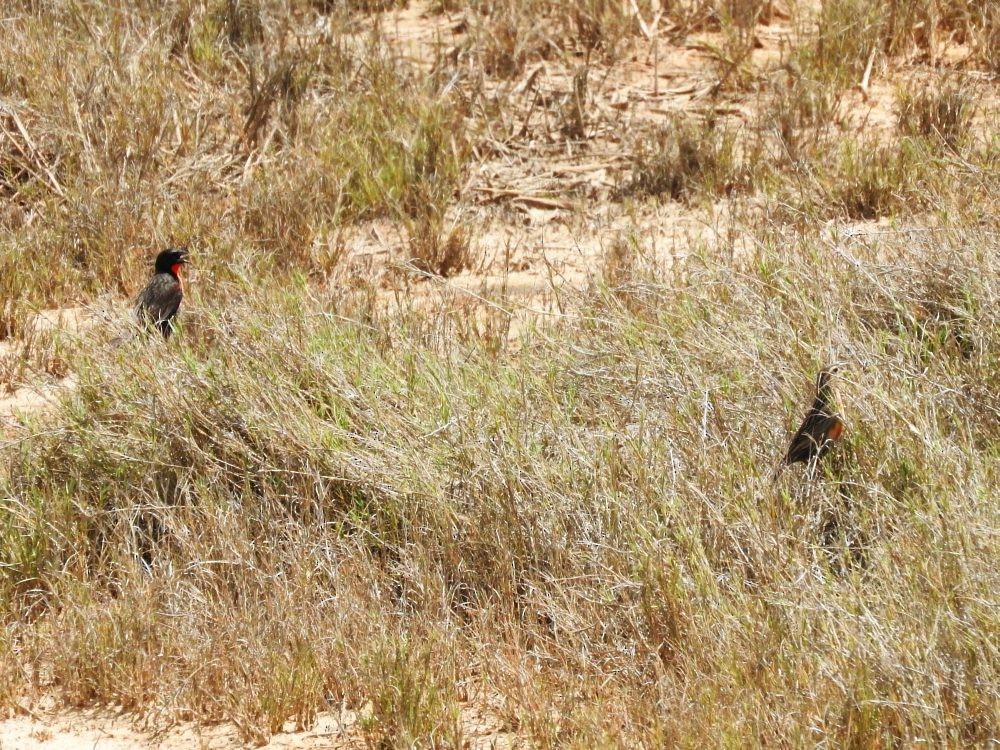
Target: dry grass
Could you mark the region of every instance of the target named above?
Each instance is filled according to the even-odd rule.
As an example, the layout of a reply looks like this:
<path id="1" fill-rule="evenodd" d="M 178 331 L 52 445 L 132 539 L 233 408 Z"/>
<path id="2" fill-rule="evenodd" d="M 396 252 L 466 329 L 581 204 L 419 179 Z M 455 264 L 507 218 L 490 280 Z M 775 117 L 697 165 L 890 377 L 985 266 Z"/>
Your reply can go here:
<path id="1" fill-rule="evenodd" d="M 923 89 L 915 92 L 902 91 L 898 99 L 898 125 L 901 134 L 937 140 L 949 149 L 958 149 L 966 143 L 970 135 L 972 121 L 976 113 L 976 93 L 972 88 L 959 81 L 954 83 L 947 82 L 938 88 Z"/>
<path id="2" fill-rule="evenodd" d="M 683 117 L 673 117 L 664 125 L 636 135 L 631 160 L 631 175 L 620 191 L 621 195 L 662 196 L 676 200 L 698 198 L 706 195 L 716 197 L 749 187 L 750 175 L 748 168 L 738 163 L 735 134 L 711 120 L 704 122 L 693 122 Z"/>
<path id="3" fill-rule="evenodd" d="M 375 327 L 340 322 L 303 303 L 299 288 L 276 296 L 249 289 L 224 313 L 189 324 L 178 347 L 117 351 L 101 344 L 75 358 L 81 388 L 45 431 L 8 449 L 5 597 L 22 659 L 45 666 L 43 684 L 75 703 L 101 702 L 227 718 L 263 736 L 290 717 L 305 723 L 332 698 L 376 706 L 370 732 L 398 744 L 453 724 L 460 680 L 503 697 L 507 719 L 545 747 L 569 738 L 588 745 L 611 733 L 623 744 L 730 735 L 806 740 L 810 732 L 860 745 L 921 737 L 955 745 L 985 741 L 995 729 L 994 542 L 981 532 L 995 521 L 999 414 L 988 386 L 997 376 L 996 257 L 980 251 L 988 235 L 952 231 L 929 241 L 921 268 L 888 276 L 865 248 L 808 240 L 808 253 L 823 257 L 823 276 L 810 271 L 818 256 L 788 267 L 786 254 L 766 249 L 744 273 L 711 266 L 633 315 L 613 297 L 595 296 L 579 319 L 528 343 L 527 356 L 497 355 L 425 334 L 422 318 L 375 319 Z M 792 471 L 774 485 L 772 470 L 827 348 L 852 363 L 841 397 L 850 436 L 832 473 L 810 484 Z M 727 711 L 691 718 L 690 691 Z"/>
<path id="4" fill-rule="evenodd" d="M 0 330 L 8 334 L 20 329 L 33 307 L 50 307 L 106 291 L 123 293 L 136 288 L 153 248 L 170 243 L 201 246 L 220 268 L 236 262 L 247 249 L 274 260 L 276 269 L 310 269 L 322 238 L 344 219 L 412 214 L 414 205 L 443 207 L 456 196 L 465 157 L 462 114 L 456 102 L 441 95 L 432 82 L 419 79 L 376 39 L 343 35 L 304 35 L 292 44 L 282 23 L 260 21 L 278 9 L 245 2 L 188 7 L 180 31 L 153 10 L 129 13 L 108 7 L 66 17 L 46 8 L 3 24 L 0 43 L 23 59 L 2 125 L 8 136 L 0 159 L 2 187 L 21 215 L 0 246 L 0 269 L 18 268 L 18 274 L 4 272 Z M 46 247 L 46 258 L 24 257 L 21 247 Z M 92 36 L 104 47 L 117 51 L 118 59 L 97 55 Z M 64 71 L 61 81 L 45 76 L 55 66 Z"/>
<path id="5" fill-rule="evenodd" d="M 966 88 L 944 86 L 898 97 L 897 119 L 883 131 L 850 130 L 842 103 L 875 49 L 882 67 L 935 48 L 930 30 L 967 36 L 976 60 L 987 59 L 984 25 L 958 3 L 825 3 L 818 28 L 801 31 L 778 72 L 753 69 L 749 52 L 701 111 L 623 128 L 602 98 L 606 76 L 645 37 L 634 15 L 618 2 L 438 3 L 437 13 L 463 13 L 466 35 L 430 67 L 404 59 L 366 14 L 389 3 L 241 2 L 30 5 L 0 28 L 0 194 L 12 210 L 0 217 L 0 337 L 20 340 L 0 361 L 3 387 L 73 372 L 78 388 L 0 445 L 0 706 L 50 695 L 69 705 L 114 705 L 156 719 L 231 720 L 250 742 L 263 742 L 289 720 L 304 728 L 331 705 L 363 709 L 362 738 L 371 747 L 462 747 L 469 738 L 459 712 L 470 703 L 489 707 L 527 746 L 986 746 L 1000 734 L 1000 653 L 997 646 L 1000 329 L 997 244 L 1000 185 L 995 127 Z M 648 226 L 627 225 L 610 245 L 597 282 L 575 296 L 561 290 L 559 313 L 508 337 L 516 305 L 483 289 L 454 310 L 398 295 L 390 312 L 376 283 L 344 270 L 347 238 L 374 219 L 400 225 L 397 257 L 453 291 L 448 276 L 480 264 L 470 182 L 493 154 L 511 164 L 540 137 L 506 93 L 528 65 L 543 59 L 565 68 L 569 97 L 533 98 L 555 124 L 543 145 L 564 158 L 620 143 L 619 193 L 602 198 L 621 218 L 647 200 L 729 211 L 733 224 L 664 275 Z M 125 297 L 139 286 L 156 246 L 192 243 L 199 282 L 190 285 L 179 332 L 169 343 L 124 337 L 114 321 L 74 335 L 32 333 L 37 308 Z M 809 398 L 815 371 L 835 358 L 849 363 L 838 390 L 847 438 L 815 474 L 774 470 Z M 729 34 L 731 48 L 749 50 L 765 3 L 672 2 L 661 28 Z M 714 102 L 755 88 L 775 109 L 737 123 L 714 110 Z"/>

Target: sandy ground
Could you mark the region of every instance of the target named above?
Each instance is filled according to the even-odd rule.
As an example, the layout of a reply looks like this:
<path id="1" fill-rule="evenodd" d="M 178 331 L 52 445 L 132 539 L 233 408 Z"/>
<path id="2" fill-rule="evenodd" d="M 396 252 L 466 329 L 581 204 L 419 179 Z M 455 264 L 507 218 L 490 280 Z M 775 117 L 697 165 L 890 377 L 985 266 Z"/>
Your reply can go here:
<path id="1" fill-rule="evenodd" d="M 0 375 L 13 384 L 14 388 L 0 386 L 0 438 L 13 432 L 26 421 L 52 407 L 76 384 L 71 374 L 60 377 L 38 376 L 29 368 L 23 367 L 24 363 L 30 360 L 38 339 L 58 333 L 75 336 L 85 330 L 90 320 L 90 313 L 83 307 L 69 307 L 62 309 L 40 311 L 28 327 L 29 334 L 25 340 L 11 341 L 0 341 Z"/>
<path id="2" fill-rule="evenodd" d="M 243 738 L 236 726 L 226 723 L 208 725 L 191 722 L 179 722 L 163 728 L 146 727 L 133 716 L 106 709 L 72 710 L 55 708 L 55 701 L 41 701 L 50 708 L 39 708 L 0 722 L 0 750 L 189 750 L 228 750 L 245 747 L 265 747 L 277 750 L 305 750 L 363 748 L 368 746 L 358 721 L 371 709 L 320 714 L 309 731 L 296 731 L 290 721 L 282 731 L 269 737 Z M 520 746 L 514 735 L 502 729 L 502 720 L 471 704 L 460 711 L 467 750 L 506 750 Z"/>
<path id="3" fill-rule="evenodd" d="M 57 713 L 16 718 L 0 722 L 0 747 L 4 750 L 132 750 L 139 748 L 155 748 L 159 750 L 180 750 L 194 748 L 201 750 L 219 750 L 249 746 L 283 749 L 353 748 L 366 746 L 355 728 L 341 725 L 334 716 L 322 716 L 310 732 L 276 734 L 265 744 L 244 742 L 235 727 L 228 725 L 205 726 L 187 723 L 159 732 L 146 731 L 135 727 L 130 717 L 90 711 L 63 711 Z"/>

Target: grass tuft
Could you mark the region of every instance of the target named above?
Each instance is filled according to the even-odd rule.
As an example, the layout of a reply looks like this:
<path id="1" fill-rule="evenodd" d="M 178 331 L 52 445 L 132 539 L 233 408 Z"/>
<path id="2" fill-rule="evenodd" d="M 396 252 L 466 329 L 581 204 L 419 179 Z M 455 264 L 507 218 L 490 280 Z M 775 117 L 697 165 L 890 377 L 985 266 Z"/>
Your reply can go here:
<path id="1" fill-rule="evenodd" d="M 908 136 L 917 136 L 938 141 L 946 147 L 953 150 L 958 149 L 968 141 L 973 118 L 976 112 L 976 93 L 968 86 L 959 82 L 943 84 L 939 87 L 902 92 L 898 99 L 897 108 L 898 126 L 901 133 Z"/>
<path id="2" fill-rule="evenodd" d="M 631 177 L 621 189 L 621 195 L 662 196 L 675 200 L 724 195 L 745 187 L 748 175 L 739 163 L 733 133 L 711 121 L 693 122 L 683 117 L 674 117 L 670 123 L 641 133 L 636 138 L 631 159 Z"/>

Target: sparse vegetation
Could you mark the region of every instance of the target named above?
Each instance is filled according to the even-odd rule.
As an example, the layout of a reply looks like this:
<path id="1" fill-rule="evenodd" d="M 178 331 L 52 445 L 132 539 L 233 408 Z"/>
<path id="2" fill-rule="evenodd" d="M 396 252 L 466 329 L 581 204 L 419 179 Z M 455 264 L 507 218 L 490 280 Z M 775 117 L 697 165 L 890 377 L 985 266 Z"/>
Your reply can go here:
<path id="1" fill-rule="evenodd" d="M 951 149 L 957 149 L 967 140 L 976 108 L 974 91 L 958 82 L 945 84 L 938 88 L 901 92 L 898 105 L 898 119 L 899 129 L 902 134 L 932 139 Z"/>
<path id="2" fill-rule="evenodd" d="M 901 206 L 914 206 L 918 200 L 917 188 L 923 173 L 928 167 L 926 156 L 915 144 L 905 143 L 882 145 L 869 141 L 848 142 L 841 148 L 839 168 L 833 172 L 827 184 L 831 203 L 845 212 L 847 216 L 856 219 L 874 219 L 891 214 Z"/>
<path id="3" fill-rule="evenodd" d="M 703 196 L 720 196 L 747 185 L 750 176 L 747 170 L 738 163 L 734 134 L 712 122 L 693 122 L 683 117 L 674 117 L 667 124 L 638 135 L 634 148 L 631 177 L 621 190 L 625 195 L 664 196 L 675 200 Z"/>
<path id="4" fill-rule="evenodd" d="M 823 3 L 818 15 L 757 0 L 650 2 L 310 0 L 214 0 L 173 4 L 23 3 L 0 24 L 0 393 L 71 377 L 48 406 L 17 419 L 0 412 L 0 708 L 115 706 L 156 723 L 229 721 L 252 744 L 332 710 L 355 717 L 345 732 L 370 747 L 463 747 L 483 738 L 467 713 L 488 717 L 503 740 L 532 747 L 987 746 L 1000 735 L 997 500 L 1000 483 L 1000 289 L 997 82 L 972 68 L 995 66 L 995 12 L 963 0 Z M 155 248 L 190 244 L 193 263 L 176 335 L 167 342 L 131 335 L 127 301 L 141 285 Z M 847 430 L 820 470 L 777 469 L 819 368 L 843 360 L 836 396 Z M 41 326 L 40 308 L 88 305 L 90 324 Z M 893 77 L 900 62 L 930 86 L 901 86 Z M 787 21 L 795 31 L 779 44 L 760 25 Z M 868 67 L 879 85 L 857 87 Z"/>
<path id="5" fill-rule="evenodd" d="M 983 61 L 994 74 L 1000 72 L 1000 10 L 995 6 L 985 6 L 979 15 L 979 28 L 975 31 L 977 49 Z"/>
<path id="6" fill-rule="evenodd" d="M 446 278 L 471 266 L 470 240 L 465 229 L 461 226 L 444 227 L 444 220 L 437 211 L 432 211 L 409 223 L 409 245 L 411 253 L 410 260 L 419 270 L 432 273 Z"/>

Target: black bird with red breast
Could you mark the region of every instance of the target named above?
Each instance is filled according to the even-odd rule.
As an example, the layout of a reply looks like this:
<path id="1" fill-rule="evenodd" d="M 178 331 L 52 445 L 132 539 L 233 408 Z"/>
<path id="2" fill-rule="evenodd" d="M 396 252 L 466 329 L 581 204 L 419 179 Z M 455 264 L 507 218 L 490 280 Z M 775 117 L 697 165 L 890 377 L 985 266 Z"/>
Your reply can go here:
<path id="1" fill-rule="evenodd" d="M 183 285 L 180 275 L 181 267 L 187 263 L 187 250 L 183 248 L 168 248 L 158 253 L 154 265 L 154 275 L 136 299 L 136 314 L 141 325 L 158 330 L 165 338 L 169 338 L 174 328 L 174 321 L 183 298 Z"/>
<path id="2" fill-rule="evenodd" d="M 800 462 L 809 463 L 821 459 L 843 435 L 844 423 L 840 415 L 835 412 L 832 403 L 833 398 L 832 383 L 833 377 L 842 370 L 840 365 L 833 365 L 820 371 L 816 383 L 816 393 L 812 405 L 791 441 L 784 462 L 785 466 Z"/>

